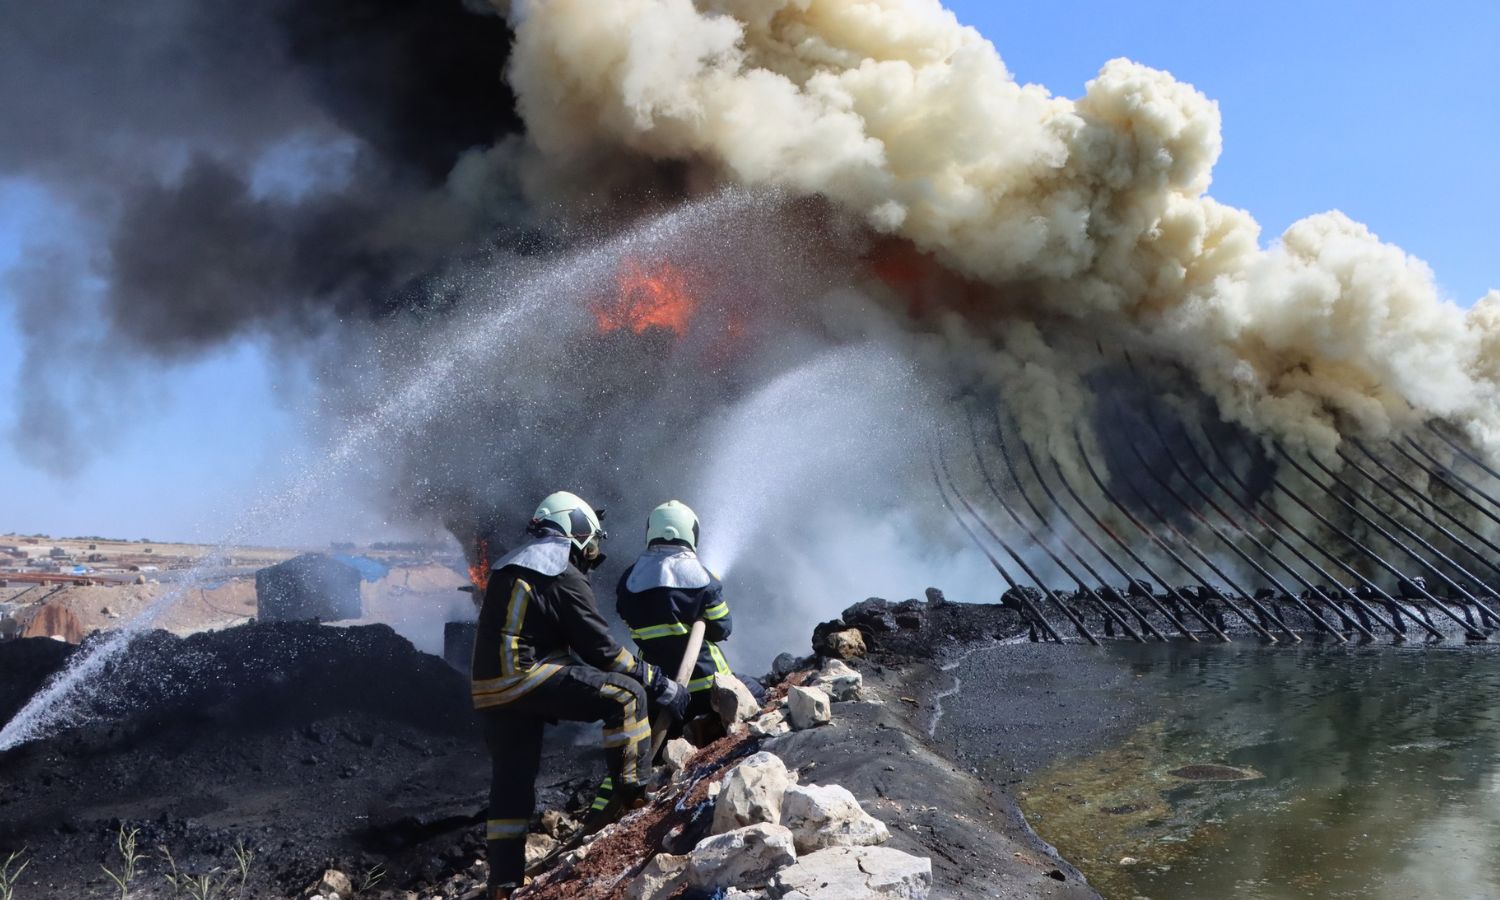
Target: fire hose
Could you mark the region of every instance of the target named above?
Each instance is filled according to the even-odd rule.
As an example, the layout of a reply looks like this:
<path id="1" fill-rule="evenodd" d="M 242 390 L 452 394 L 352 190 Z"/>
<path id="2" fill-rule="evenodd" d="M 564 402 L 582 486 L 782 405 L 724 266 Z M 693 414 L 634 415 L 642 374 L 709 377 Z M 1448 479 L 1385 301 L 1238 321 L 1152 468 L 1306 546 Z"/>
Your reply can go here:
<path id="1" fill-rule="evenodd" d="M 700 618 L 692 625 L 688 635 L 688 641 L 674 680 L 686 688 L 703 643 L 707 624 Z M 569 839 L 560 844 L 540 859 L 526 868 L 527 877 L 537 877 L 551 868 L 562 856 L 581 846 L 587 834 L 586 829 L 581 829 Z M 653 725 L 653 737 L 649 759 L 654 760 L 664 744 L 672 722 L 671 712 L 664 710 L 657 717 Z"/>
<path id="2" fill-rule="evenodd" d="M 675 676 L 675 680 L 686 689 L 701 649 L 705 637 L 706 623 L 700 618 L 694 622 L 689 633 L 686 647 Z M 653 725 L 653 736 L 650 759 L 654 760 L 664 745 L 672 723 L 671 713 L 665 710 L 659 713 Z"/>

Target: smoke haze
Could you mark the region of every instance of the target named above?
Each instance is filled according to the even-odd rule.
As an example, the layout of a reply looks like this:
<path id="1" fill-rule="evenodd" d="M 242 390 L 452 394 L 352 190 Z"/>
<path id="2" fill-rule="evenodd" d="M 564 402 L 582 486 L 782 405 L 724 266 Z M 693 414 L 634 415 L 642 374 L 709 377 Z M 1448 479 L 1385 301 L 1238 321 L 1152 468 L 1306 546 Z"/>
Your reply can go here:
<path id="1" fill-rule="evenodd" d="M 247 337 L 317 374 L 318 427 L 332 436 L 369 418 L 477 323 L 528 304 L 503 337 L 456 362 L 446 391 L 360 459 L 369 484 L 399 519 L 444 525 L 468 548 L 482 537 L 503 548 L 539 495 L 565 486 L 622 512 L 609 523 L 629 556 L 643 512 L 670 495 L 703 507 L 707 558 L 720 554 L 769 610 L 835 611 L 876 580 L 915 570 L 950 574 L 964 593 L 986 591 L 984 578 L 950 552 L 963 540 L 935 507 L 926 457 L 935 435 L 963 434 L 964 404 L 1004 405 L 1026 443 L 1085 483 L 1074 434 L 1080 426 L 1092 459 L 1119 459 L 1089 424 L 1108 421 L 1115 435 L 1140 423 L 1098 415 L 1109 378 L 1140 379 L 1174 395 L 1183 418 L 1329 454 L 1346 435 L 1391 436 L 1434 417 L 1454 423 L 1492 459 L 1500 452 L 1500 292 L 1464 311 L 1440 298 L 1428 267 L 1336 211 L 1308 217 L 1265 245 L 1255 220 L 1207 194 L 1222 144 L 1216 104 L 1170 75 L 1126 60 L 1108 60 L 1076 100 L 1016 82 L 995 47 L 933 0 L 517 0 L 492 6 L 448 0 L 152 0 L 117 8 L 63 0 L 0 10 L 0 176 L 37 180 L 79 227 L 31 252 L 12 280 L 28 349 L 15 438 L 36 465 L 64 472 L 87 463 L 90 384 L 122 385 Z M 599 311 L 678 283 L 691 301 L 638 330 Z M 582 274 L 548 280 L 583 257 Z"/>

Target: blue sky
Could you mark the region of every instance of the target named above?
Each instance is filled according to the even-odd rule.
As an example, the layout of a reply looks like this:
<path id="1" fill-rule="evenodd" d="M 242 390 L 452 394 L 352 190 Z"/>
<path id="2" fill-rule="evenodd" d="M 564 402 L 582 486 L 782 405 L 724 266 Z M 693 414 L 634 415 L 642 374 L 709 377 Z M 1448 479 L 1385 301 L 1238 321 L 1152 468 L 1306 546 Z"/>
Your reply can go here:
<path id="1" fill-rule="evenodd" d="M 1298 218 L 1335 207 L 1370 225 L 1378 235 L 1429 261 L 1448 296 L 1466 305 L 1500 284 L 1494 209 L 1500 209 L 1500 81 L 1492 57 L 1500 39 L 1500 2 L 1455 2 L 1414 4 L 1331 2 L 1216 4 L 1140 0 L 1130 4 L 1077 0 L 1027 4 L 950 0 L 949 7 L 993 41 L 1019 80 L 1044 84 L 1058 94 L 1076 97 L 1105 60 L 1122 55 L 1169 71 L 1220 102 L 1226 145 L 1211 192 L 1221 200 L 1248 209 L 1261 221 L 1268 241 Z M 210 540 L 229 529 L 239 502 L 267 480 L 285 476 L 285 453 L 304 446 L 292 408 L 300 399 L 252 342 L 174 371 L 146 386 L 149 401 L 120 410 L 120 427 L 98 437 L 107 449 L 74 478 L 55 478 L 25 464 L 8 442 L 0 442 L 0 530 Z M 0 182 L 0 271 L 13 264 L 26 234 L 48 222 L 35 194 Z M 9 299 L 0 283 L 0 397 L 15 396 L 20 347 Z M 0 401 L 0 429 L 9 429 L 9 405 Z"/>

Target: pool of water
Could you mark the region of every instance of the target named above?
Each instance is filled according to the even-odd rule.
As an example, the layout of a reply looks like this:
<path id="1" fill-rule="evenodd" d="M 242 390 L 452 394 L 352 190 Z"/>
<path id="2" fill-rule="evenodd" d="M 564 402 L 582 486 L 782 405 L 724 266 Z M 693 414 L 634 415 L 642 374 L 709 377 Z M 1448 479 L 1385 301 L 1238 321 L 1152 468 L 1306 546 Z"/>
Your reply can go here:
<path id="1" fill-rule="evenodd" d="M 1497 898 L 1500 890 L 1500 648 L 1264 648 L 1239 645 L 1138 645 L 1111 647 L 1161 715 L 1107 751 L 1061 763 L 1029 779 L 1019 795 L 1032 827 L 1081 869 L 1106 898 L 1417 898 Z"/>

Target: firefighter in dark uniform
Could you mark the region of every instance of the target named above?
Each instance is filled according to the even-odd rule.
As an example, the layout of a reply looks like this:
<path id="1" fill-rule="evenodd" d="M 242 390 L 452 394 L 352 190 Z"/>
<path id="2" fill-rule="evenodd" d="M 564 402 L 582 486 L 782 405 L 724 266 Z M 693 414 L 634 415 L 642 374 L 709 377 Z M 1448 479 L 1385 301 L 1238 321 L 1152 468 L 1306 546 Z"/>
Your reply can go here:
<path id="1" fill-rule="evenodd" d="M 675 672 L 683 656 L 692 624 L 701 618 L 705 623 L 705 639 L 688 685 L 690 696 L 687 719 L 710 713 L 711 690 L 717 676 L 731 671 L 717 644 L 729 638 L 733 622 L 720 580 L 699 561 L 696 552 L 700 537 L 700 522 L 691 508 L 674 499 L 655 508 L 648 517 L 645 552 L 623 573 L 617 588 L 616 610 L 631 629 L 631 634 L 643 658 L 666 671 Z"/>
<path id="2" fill-rule="evenodd" d="M 596 606 L 587 573 L 603 560 L 599 542 L 606 536 L 593 509 L 576 495 L 559 491 L 544 499 L 527 527 L 527 541 L 495 563 L 480 612 L 472 669 L 472 694 L 492 760 L 492 783 L 486 833 L 489 864 L 489 898 L 508 898 L 524 879 L 524 846 L 535 803 L 534 782 L 539 769 L 544 725 L 551 720 L 602 721 L 615 812 L 643 804 L 650 771 L 651 726 L 647 716 L 648 699 L 680 716 L 688 700 L 687 691 L 651 663 L 639 659 L 613 639 Z"/>

